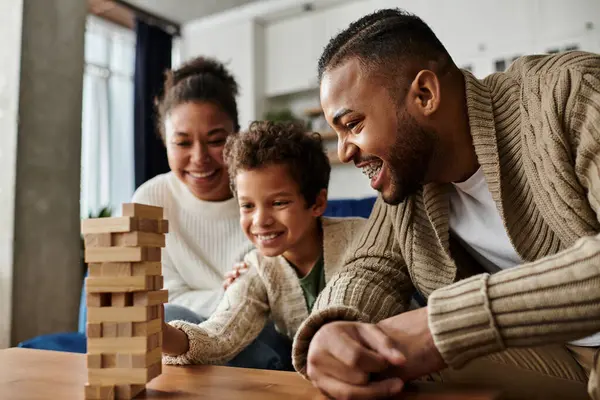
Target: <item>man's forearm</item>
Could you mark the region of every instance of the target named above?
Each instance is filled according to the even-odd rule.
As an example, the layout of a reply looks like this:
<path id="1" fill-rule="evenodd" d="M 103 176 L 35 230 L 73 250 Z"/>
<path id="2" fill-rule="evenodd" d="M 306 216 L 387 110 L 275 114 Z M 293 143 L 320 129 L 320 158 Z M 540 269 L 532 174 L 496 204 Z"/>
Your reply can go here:
<path id="1" fill-rule="evenodd" d="M 486 274 L 473 277 L 435 291 L 429 298 L 429 323 L 437 347 L 448 364 L 457 367 L 477 357 L 503 350 L 508 347 L 525 347 L 569 341 L 600 331 L 600 236 L 582 238 L 571 248 L 552 256 L 490 276 Z"/>

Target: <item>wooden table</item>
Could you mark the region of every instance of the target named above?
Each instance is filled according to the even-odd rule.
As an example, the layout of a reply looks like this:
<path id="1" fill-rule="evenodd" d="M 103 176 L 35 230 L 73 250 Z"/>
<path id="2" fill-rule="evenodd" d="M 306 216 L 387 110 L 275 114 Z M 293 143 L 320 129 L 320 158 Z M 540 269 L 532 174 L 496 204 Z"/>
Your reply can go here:
<path id="1" fill-rule="evenodd" d="M 282 399 L 286 400 L 303 399 L 324 399 L 315 388 L 296 373 L 212 366 L 189 366 L 183 367 L 163 366 L 163 374 L 147 384 L 147 392 L 136 398 L 173 399 L 238 399 L 259 400 Z M 20 400 L 73 399 L 83 399 L 83 386 L 87 379 L 85 356 L 81 354 L 14 348 L 0 350 L 0 399 Z M 457 390 L 438 385 L 429 384 L 417 387 L 401 396 L 404 400 L 491 400 L 496 398 L 488 392 Z"/>

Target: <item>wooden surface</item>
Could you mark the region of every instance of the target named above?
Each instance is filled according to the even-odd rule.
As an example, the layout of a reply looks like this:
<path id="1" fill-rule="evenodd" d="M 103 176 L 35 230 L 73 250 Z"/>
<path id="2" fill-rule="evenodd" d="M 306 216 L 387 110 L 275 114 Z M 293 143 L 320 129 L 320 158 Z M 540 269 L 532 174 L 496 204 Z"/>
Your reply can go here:
<path id="1" fill-rule="evenodd" d="M 147 391 L 136 398 L 143 399 L 153 398 L 160 399 L 236 399 L 259 400 L 282 399 L 286 400 L 305 399 L 324 399 L 314 387 L 295 373 L 211 366 L 188 366 L 184 367 L 162 366 L 163 373 L 147 385 Z M 15 400 L 70 399 L 84 399 L 84 386 L 86 379 L 86 360 L 84 354 L 66 353 L 16 348 L 0 350 L 0 398 Z M 497 398 L 485 392 L 450 389 L 439 385 L 427 384 L 414 387 L 399 398 L 406 400 L 492 400 Z"/>

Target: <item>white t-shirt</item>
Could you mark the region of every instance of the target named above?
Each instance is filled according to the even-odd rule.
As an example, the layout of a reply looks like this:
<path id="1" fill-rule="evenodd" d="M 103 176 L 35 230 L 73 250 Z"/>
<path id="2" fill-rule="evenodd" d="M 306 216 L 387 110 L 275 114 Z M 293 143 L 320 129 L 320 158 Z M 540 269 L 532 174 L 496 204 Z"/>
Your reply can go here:
<path id="1" fill-rule="evenodd" d="M 480 167 L 475 174 L 465 181 L 460 183 L 453 183 L 454 189 L 450 194 L 450 230 L 460 241 L 471 255 L 490 273 L 520 265 L 523 261 L 514 248 L 509 238 L 500 215 L 487 184 L 483 171 Z M 572 342 L 573 345 L 594 347 L 600 345 L 600 333 Z"/>
<path id="2" fill-rule="evenodd" d="M 253 247 L 241 229 L 239 221 L 239 206 L 235 198 L 219 202 L 210 202 L 199 200 L 189 190 L 171 171 L 155 177 L 139 187 L 132 198 L 134 202 L 159 206 L 164 208 L 165 217 L 169 220 L 169 232 L 166 236 L 166 246 L 163 250 L 162 255 L 164 286 L 169 292 L 169 303 L 180 305 L 188 308 L 205 318 L 211 315 L 222 298 L 224 293 L 222 286 L 225 273 L 231 270 L 235 262 L 241 261 Z"/>

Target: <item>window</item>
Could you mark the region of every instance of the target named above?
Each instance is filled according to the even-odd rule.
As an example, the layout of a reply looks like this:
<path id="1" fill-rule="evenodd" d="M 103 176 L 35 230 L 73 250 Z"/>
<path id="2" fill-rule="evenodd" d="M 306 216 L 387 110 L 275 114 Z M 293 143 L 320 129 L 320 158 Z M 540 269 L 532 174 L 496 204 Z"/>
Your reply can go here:
<path id="1" fill-rule="evenodd" d="M 133 78 L 135 58 L 135 36 L 133 32 L 90 15 L 86 24 L 85 47 L 85 62 L 82 121 L 81 202 L 81 217 L 86 217 L 91 213 L 97 213 L 102 207 L 110 206 L 115 212 L 121 203 L 129 201 L 134 190 L 133 103 Z"/>
<path id="2" fill-rule="evenodd" d="M 498 72 L 502 72 L 506 70 L 512 63 L 518 59 L 521 55 L 517 54 L 518 55 L 515 55 L 503 58 L 496 59 L 494 62 L 494 71 Z"/>
<path id="3" fill-rule="evenodd" d="M 556 54 L 562 52 L 579 50 L 579 46 L 576 44 L 570 44 L 568 45 L 559 47 L 555 47 L 547 49 L 546 53 L 551 54 Z"/>
<path id="4" fill-rule="evenodd" d="M 506 60 L 502 59 L 500 60 L 496 60 L 495 63 L 495 71 L 497 72 L 501 72 L 505 70 L 506 68 Z"/>

